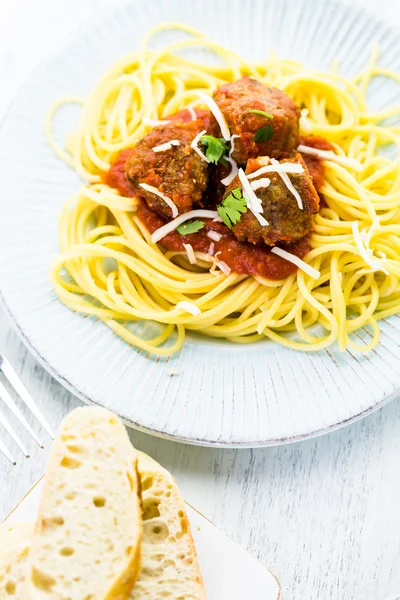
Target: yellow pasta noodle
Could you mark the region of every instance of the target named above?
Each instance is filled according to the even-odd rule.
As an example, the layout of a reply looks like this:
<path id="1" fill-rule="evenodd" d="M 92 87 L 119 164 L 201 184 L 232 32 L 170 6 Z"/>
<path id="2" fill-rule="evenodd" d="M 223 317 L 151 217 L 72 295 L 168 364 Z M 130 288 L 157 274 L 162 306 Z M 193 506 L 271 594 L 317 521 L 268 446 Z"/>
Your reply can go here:
<path id="1" fill-rule="evenodd" d="M 388 143 L 400 147 L 400 126 L 383 126 L 384 120 L 400 115 L 400 105 L 378 113 L 369 113 L 366 101 L 367 86 L 376 75 L 388 77 L 400 83 L 400 75 L 377 67 L 378 53 L 375 48 L 366 71 L 349 82 L 336 72 L 315 73 L 294 62 L 273 57 L 262 63 L 250 64 L 191 28 L 175 23 L 155 28 L 146 37 L 140 49 L 116 62 L 101 79 L 87 100 L 71 97 L 60 100 L 50 111 L 47 122 L 48 139 L 55 152 L 82 177 L 85 183 L 75 197 L 65 204 L 59 220 L 60 254 L 54 259 L 51 269 L 52 283 L 62 302 L 75 311 L 101 319 L 118 335 L 134 346 L 157 355 L 169 355 L 182 348 L 187 330 L 238 343 L 249 343 L 267 338 L 290 348 L 309 351 L 323 349 L 336 342 L 341 350 L 350 349 L 366 352 L 379 342 L 379 320 L 400 311 L 400 157 L 389 158 L 380 152 Z M 141 117 L 161 119 L 197 100 L 196 89 L 210 94 L 220 85 L 240 78 L 244 73 L 285 91 L 298 105 L 308 110 L 302 125 L 311 134 L 324 136 L 333 146 L 337 155 L 354 159 L 362 163 L 362 170 L 356 171 L 329 160 L 325 161 L 325 183 L 322 190 L 326 203 L 316 216 L 310 251 L 303 260 L 321 273 L 317 281 L 301 270 L 280 282 L 219 271 L 211 272 L 208 256 L 197 252 L 198 264 L 193 268 L 182 253 L 169 251 L 151 242 L 150 234 L 135 215 L 136 200 L 122 196 L 103 182 L 101 174 L 106 171 L 119 151 L 136 143 L 150 130 Z M 82 103 L 82 114 L 78 130 L 69 136 L 64 149 L 53 139 L 51 125 L 55 112 L 66 103 Z M 221 66 L 205 66 L 182 57 L 182 50 L 198 47 L 207 49 L 219 57 Z M 183 40 L 157 51 L 151 49 L 151 42 L 161 29 L 180 29 L 186 36 Z M 153 338 L 131 324 L 150 321 L 161 326 Z M 354 221 L 370 257 L 379 267 L 373 268 L 364 258 L 357 243 Z M 193 315 L 177 305 L 181 301 L 193 303 L 201 312 Z M 362 343 L 356 333 L 365 327 L 370 333 L 370 343 Z"/>

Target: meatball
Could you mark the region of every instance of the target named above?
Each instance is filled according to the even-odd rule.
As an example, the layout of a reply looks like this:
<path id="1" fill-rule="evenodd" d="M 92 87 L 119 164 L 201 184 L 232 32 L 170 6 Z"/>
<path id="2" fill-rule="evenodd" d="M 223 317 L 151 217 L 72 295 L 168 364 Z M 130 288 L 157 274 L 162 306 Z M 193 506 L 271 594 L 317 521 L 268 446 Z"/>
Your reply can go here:
<path id="1" fill-rule="evenodd" d="M 268 222 L 269 226 L 261 226 L 255 216 L 249 210 L 242 214 L 240 221 L 233 228 L 233 233 L 239 241 L 247 241 L 255 244 L 262 242 L 272 246 L 279 242 L 292 243 L 302 238 L 312 231 L 314 226 L 314 215 L 319 209 L 319 198 L 307 168 L 300 154 L 295 154 L 293 157 L 280 162 L 300 163 L 304 170 L 301 174 L 289 174 L 291 182 L 302 199 L 303 209 L 299 208 L 297 201 L 278 173 L 268 173 L 249 180 L 254 182 L 261 178 L 270 178 L 270 183 L 268 187 L 261 187 L 254 191 L 262 203 L 263 215 Z M 263 158 L 249 160 L 247 165 L 246 174 L 253 172 L 268 163 L 268 159 Z M 225 197 L 234 189 L 241 186 L 238 176 L 231 184 L 226 192 Z"/>
<path id="2" fill-rule="evenodd" d="M 174 202 L 180 214 L 202 205 L 202 197 L 207 187 L 208 177 L 207 163 L 194 151 L 190 144 L 198 133 L 204 129 L 204 123 L 201 118 L 187 123 L 176 121 L 155 128 L 136 144 L 127 160 L 125 167 L 125 174 L 135 193 L 144 198 L 149 207 L 165 217 L 172 217 L 171 209 L 164 200 L 150 191 L 143 189 L 139 184 L 146 184 L 155 188 Z M 172 140 L 178 140 L 180 144 L 164 151 L 154 152 L 153 148 Z"/>
<path id="3" fill-rule="evenodd" d="M 267 156 L 278 157 L 283 152 L 291 152 L 298 146 L 300 109 L 285 93 L 278 89 L 268 87 L 258 81 L 246 76 L 239 80 L 223 85 L 214 92 L 213 98 L 221 110 L 228 124 L 231 134 L 238 134 L 240 138 L 235 139 L 235 148 L 232 156 L 240 165 L 244 166 L 249 158 L 260 156 Z M 266 116 L 249 112 L 252 110 L 261 110 L 271 115 L 272 119 Z M 260 141 L 255 141 L 254 136 L 259 131 L 261 136 Z M 263 132 L 259 130 L 263 128 L 268 128 Z M 263 139 L 261 133 L 265 134 Z"/>

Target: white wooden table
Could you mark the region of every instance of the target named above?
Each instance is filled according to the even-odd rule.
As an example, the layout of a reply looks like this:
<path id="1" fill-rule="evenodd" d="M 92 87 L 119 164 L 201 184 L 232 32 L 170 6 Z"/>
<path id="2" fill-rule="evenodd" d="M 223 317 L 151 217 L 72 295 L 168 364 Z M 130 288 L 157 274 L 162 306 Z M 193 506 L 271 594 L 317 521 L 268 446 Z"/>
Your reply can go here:
<path id="1" fill-rule="evenodd" d="M 382 600 L 400 590 L 400 402 L 396 401 L 355 425 L 322 438 L 280 448 L 232 451 L 196 448 L 157 439 L 132 431 L 132 439 L 137 447 L 149 453 L 175 474 L 187 499 L 252 554 L 271 567 L 280 579 L 284 600 Z M 0 1 L 0 117 L 4 112 L 14 93 L 43 55 L 57 45 L 59 40 L 96 12 L 113 4 L 113 0 L 17 0 L 12 2 Z M 57 427 L 63 415 L 81 403 L 53 380 L 27 352 L 0 312 L 0 350 L 4 350 L 53 425 Z M 6 514 L 43 472 L 48 448 L 39 451 L 30 441 L 31 459 L 22 459 L 14 468 L 0 456 L 0 519 Z M 363 4 L 380 13 L 382 17 L 400 25 L 400 7 L 393 8 L 394 0 L 363 0 Z"/>

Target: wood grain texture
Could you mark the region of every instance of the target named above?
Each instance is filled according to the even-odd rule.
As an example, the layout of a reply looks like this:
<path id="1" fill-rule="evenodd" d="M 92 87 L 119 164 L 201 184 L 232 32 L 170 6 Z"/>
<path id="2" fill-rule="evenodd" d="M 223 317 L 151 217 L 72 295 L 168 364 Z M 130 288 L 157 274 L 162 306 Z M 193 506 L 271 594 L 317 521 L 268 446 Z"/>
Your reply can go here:
<path id="1" fill-rule="evenodd" d="M 225 451 L 190 447 L 152 438 L 136 432 L 130 434 L 135 445 L 152 456 L 175 474 L 187 500 L 251 553 L 272 568 L 281 581 L 283 598 L 290 600 L 382 600 L 400 590 L 400 533 L 398 511 L 400 488 L 400 402 L 396 401 L 361 422 L 325 437 L 290 446 L 260 450 Z M 0 79 L 2 83 L 0 116 L 18 87 L 41 57 L 58 43 L 59 39 L 94 14 L 96 10 L 113 5 L 113 0 L 35 0 L 3 4 L 0 25 Z M 25 350 L 0 313 L 0 351 L 5 351 L 52 425 L 57 426 L 63 415 L 80 403 L 48 375 Z M 4 517 L 44 470 L 48 447 L 42 451 L 24 436 L 32 455 L 31 460 L 20 459 L 16 467 L 12 467 L 0 456 L 0 517 Z M 400 25 L 400 8 L 394 9 L 389 1 L 363 0 L 364 4 Z M 37 423 L 27 414 L 29 421 L 37 432 Z M 3 440 L 11 447 L 11 441 L 0 431 Z"/>

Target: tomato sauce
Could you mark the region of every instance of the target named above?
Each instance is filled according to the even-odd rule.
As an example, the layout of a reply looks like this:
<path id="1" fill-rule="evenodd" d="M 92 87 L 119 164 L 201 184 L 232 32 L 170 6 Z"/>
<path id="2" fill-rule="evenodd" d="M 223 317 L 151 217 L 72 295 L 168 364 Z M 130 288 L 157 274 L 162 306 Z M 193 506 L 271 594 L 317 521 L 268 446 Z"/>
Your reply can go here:
<path id="1" fill-rule="evenodd" d="M 131 153 L 131 149 L 128 148 L 123 150 L 117 155 L 110 168 L 109 171 L 103 174 L 103 181 L 109 186 L 118 190 L 124 197 L 133 197 L 134 195 L 132 188 L 125 175 L 125 165 L 128 158 Z"/>
<path id="2" fill-rule="evenodd" d="M 271 252 L 271 248 L 263 244 L 255 245 L 245 242 L 239 242 L 228 227 L 223 223 L 204 220 L 205 225 L 203 229 L 193 234 L 183 236 L 176 231 L 169 234 L 162 239 L 160 244 L 170 251 L 184 251 L 184 244 L 190 244 L 195 251 L 209 253 L 210 247 L 214 249 L 213 255 L 218 254 L 218 259 L 226 263 L 235 273 L 261 277 L 276 280 L 285 278 L 297 271 L 297 266 Z M 129 148 L 120 152 L 103 179 L 111 187 L 118 189 L 121 194 L 127 197 L 135 195 L 125 175 L 125 164 L 131 151 Z M 148 207 L 142 199 L 138 207 L 137 216 L 151 233 L 165 224 L 167 220 Z M 304 154 L 303 156 L 318 192 L 323 185 L 324 181 L 324 169 L 323 162 L 316 157 Z M 323 150 L 333 150 L 331 144 L 322 137 L 314 136 L 309 136 L 301 139 L 299 143 Z M 304 257 L 310 249 L 308 237 L 288 246 L 284 248 L 300 258 Z M 178 119 L 189 122 L 192 118 L 188 110 L 185 109 L 167 118 L 173 120 Z M 206 129 L 209 123 L 210 111 L 196 109 L 196 116 L 204 120 Z M 206 234 L 212 230 L 221 234 L 222 238 L 211 246 L 212 241 Z M 215 203 L 207 202 L 208 206 Z"/>
<path id="3" fill-rule="evenodd" d="M 217 231 L 223 235 L 219 242 L 214 241 L 214 256 L 218 253 L 218 259 L 226 263 L 235 273 L 244 274 L 277 280 L 285 278 L 297 271 L 297 266 L 271 252 L 271 248 L 265 245 L 256 245 L 238 241 L 228 227 L 223 223 L 204 220 L 205 226 L 198 232 L 185 236 L 180 234 L 176 231 L 170 233 L 161 240 L 160 244 L 169 250 L 178 251 L 185 251 L 183 244 L 189 244 L 197 251 L 208 253 L 212 242 L 206 233 L 210 231 Z M 168 221 L 150 209 L 145 202 L 141 201 L 137 214 L 140 220 L 148 229 L 152 233 Z M 287 247 L 286 249 L 300 258 L 304 257 L 310 249 L 308 239 L 304 238 L 298 242 Z"/>
<path id="4" fill-rule="evenodd" d="M 324 184 L 324 164 L 319 158 L 308 154 L 301 154 L 313 179 L 313 182 L 318 193 L 319 193 Z M 325 138 L 318 136 L 308 136 L 300 138 L 300 144 L 315 148 L 321 150 L 327 150 L 334 151 L 333 147 Z"/>

